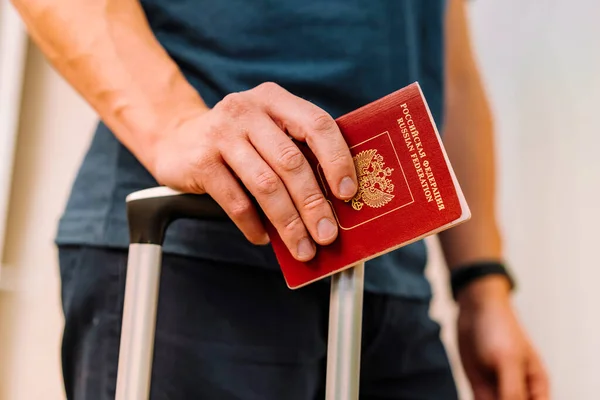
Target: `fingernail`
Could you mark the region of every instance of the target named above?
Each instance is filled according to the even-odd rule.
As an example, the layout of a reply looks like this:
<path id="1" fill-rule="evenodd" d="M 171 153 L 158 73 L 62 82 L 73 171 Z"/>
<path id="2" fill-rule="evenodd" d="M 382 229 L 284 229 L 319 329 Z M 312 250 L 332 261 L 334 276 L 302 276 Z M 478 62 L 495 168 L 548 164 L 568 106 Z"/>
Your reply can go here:
<path id="1" fill-rule="evenodd" d="M 304 238 L 299 241 L 298 246 L 298 257 L 302 259 L 308 259 L 312 257 L 314 253 L 314 247 L 311 240 L 307 238 Z"/>
<path id="2" fill-rule="evenodd" d="M 339 187 L 339 191 L 341 196 L 347 198 L 354 196 L 356 192 L 357 188 L 353 180 L 349 176 L 345 176 L 342 180 Z"/>
<path id="3" fill-rule="evenodd" d="M 322 218 L 317 225 L 317 234 L 320 240 L 325 240 L 329 239 L 335 235 L 337 230 L 335 225 L 327 218 Z"/>

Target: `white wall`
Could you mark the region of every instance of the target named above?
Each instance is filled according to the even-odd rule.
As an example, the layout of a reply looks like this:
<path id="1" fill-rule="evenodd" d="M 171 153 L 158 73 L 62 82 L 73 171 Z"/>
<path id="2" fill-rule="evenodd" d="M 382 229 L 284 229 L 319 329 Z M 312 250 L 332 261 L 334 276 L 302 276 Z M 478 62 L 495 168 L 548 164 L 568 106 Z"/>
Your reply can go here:
<path id="1" fill-rule="evenodd" d="M 25 28 L 16 11 L 9 4 L 9 0 L 0 0 L 0 142 L 0 244 L 3 244 L 8 210 L 8 203 L 17 132 L 21 96 L 22 90 L 27 43 L 28 39 Z M 0 245 L 0 259 L 2 254 L 2 246 Z M 0 263 L 0 277 L 2 271 Z"/>
<path id="2" fill-rule="evenodd" d="M 523 320 L 543 353 L 552 375 L 555 399 L 595 400 L 600 392 L 600 315 L 596 308 L 600 301 L 600 258 L 598 254 L 600 215 L 600 130 L 598 123 L 600 100 L 600 3 L 596 0 L 558 0 L 534 1 L 473 1 L 473 27 L 481 62 L 494 106 L 498 129 L 498 143 L 502 165 L 501 210 L 509 255 L 518 275 L 520 289 L 516 301 Z"/>
<path id="3" fill-rule="evenodd" d="M 35 47 L 29 47 L 21 115 L 6 235 L 0 302 L 0 400 L 60 399 L 64 398 L 60 374 L 59 353 L 62 318 L 60 307 L 58 269 L 53 239 L 57 221 L 66 200 L 70 185 L 92 133 L 94 114 L 48 66 Z"/>
<path id="4" fill-rule="evenodd" d="M 597 283 L 600 279 L 600 265 L 596 250 L 597 227 L 600 222 L 600 208 L 595 201 L 600 193 L 600 157 L 596 156 L 600 138 L 594 112 L 600 103 L 600 53 L 598 49 L 600 5 L 596 0 L 562 0 L 531 2 L 506 0 L 493 2 L 477 1 L 472 3 L 474 36 L 498 124 L 498 147 L 501 163 L 501 213 L 509 255 L 518 276 L 520 290 L 515 300 L 523 320 L 540 348 L 553 376 L 554 399 L 596 400 L 600 382 L 596 375 L 600 369 L 599 313 L 594 308 L 600 301 Z M 81 157 L 89 140 L 94 122 L 94 114 L 48 66 L 35 48 L 31 47 L 27 61 L 26 82 L 3 263 L 6 267 L 3 284 L 12 290 L 0 290 L 0 396 L 1 400 L 59 399 L 63 398 L 59 368 L 59 345 L 62 322 L 59 305 L 59 285 L 55 252 L 52 240 L 56 224 Z M 444 338 L 448 341 L 451 354 L 455 356 L 453 322 L 455 311 L 448 299 L 438 254 L 434 251 L 434 260 L 429 271 L 439 295 L 435 300 L 433 314 L 444 322 Z"/>

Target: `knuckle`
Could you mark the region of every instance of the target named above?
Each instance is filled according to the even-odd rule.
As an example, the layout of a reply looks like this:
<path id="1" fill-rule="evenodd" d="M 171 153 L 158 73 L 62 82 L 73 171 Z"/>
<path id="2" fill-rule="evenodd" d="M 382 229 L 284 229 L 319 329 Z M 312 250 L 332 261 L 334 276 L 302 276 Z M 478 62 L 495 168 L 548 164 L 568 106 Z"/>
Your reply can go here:
<path id="1" fill-rule="evenodd" d="M 302 203 L 302 207 L 306 210 L 312 211 L 313 210 L 321 208 L 322 206 L 326 204 L 326 202 L 325 198 L 322 193 L 318 192 L 319 193 L 314 193 L 309 195 L 305 197 Z"/>
<path id="2" fill-rule="evenodd" d="M 348 151 L 338 150 L 330 153 L 329 157 L 329 161 L 331 164 L 342 165 L 350 165 L 354 166 L 353 161 Z"/>
<path id="3" fill-rule="evenodd" d="M 294 232 L 299 231 L 303 226 L 302 220 L 300 216 L 296 211 L 282 219 L 282 226 L 285 234 L 290 234 Z"/>
<path id="4" fill-rule="evenodd" d="M 255 94 L 256 92 L 257 103 L 263 106 L 271 106 L 284 96 L 286 92 L 282 87 L 277 84 L 273 82 L 264 82 L 257 86 L 254 90 Z"/>
<path id="5" fill-rule="evenodd" d="M 247 215 L 251 212 L 253 207 L 249 200 L 245 199 L 238 199 L 230 201 L 232 202 L 229 205 L 229 213 L 232 219 L 241 219 Z"/>
<path id="6" fill-rule="evenodd" d="M 277 84 L 273 82 L 269 81 L 262 83 L 256 87 L 256 89 L 262 92 L 269 93 L 276 93 L 281 90 L 281 87 Z"/>
<path id="7" fill-rule="evenodd" d="M 240 117 L 250 111 L 251 107 L 250 103 L 244 94 L 240 93 L 231 93 L 227 95 L 220 101 L 219 106 L 221 110 L 231 117 L 236 118 Z"/>
<path id="8" fill-rule="evenodd" d="M 291 145 L 286 147 L 280 152 L 276 162 L 279 167 L 285 171 L 290 172 L 295 172 L 301 170 L 306 164 L 306 160 L 299 148 L 294 145 Z"/>
<path id="9" fill-rule="evenodd" d="M 280 181 L 277 175 L 272 171 L 268 170 L 261 173 L 256 177 L 255 181 L 256 189 L 258 194 L 268 196 L 273 194 L 279 190 L 280 186 Z"/>
<path id="10" fill-rule="evenodd" d="M 311 130 L 315 133 L 321 135 L 331 134 L 337 131 L 337 125 L 334 120 L 330 115 L 323 111 L 320 111 L 315 113 L 312 118 L 312 122 L 310 126 Z"/>

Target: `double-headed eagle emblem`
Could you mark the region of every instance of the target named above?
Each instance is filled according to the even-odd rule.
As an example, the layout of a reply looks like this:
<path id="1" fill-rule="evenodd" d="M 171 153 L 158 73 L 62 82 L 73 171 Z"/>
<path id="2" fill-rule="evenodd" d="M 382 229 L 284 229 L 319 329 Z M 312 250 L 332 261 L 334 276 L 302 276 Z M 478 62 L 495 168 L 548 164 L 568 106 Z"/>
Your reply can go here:
<path id="1" fill-rule="evenodd" d="M 379 208 L 389 203 L 395 197 L 392 193 L 394 189 L 394 185 L 389 177 L 391 176 L 393 169 L 385 166 L 383 158 L 375 149 L 371 149 L 362 151 L 353 157 L 358 176 L 359 188 L 354 198 L 350 200 L 353 208 L 358 211 L 362 209 L 365 204 L 370 207 L 375 208 Z"/>

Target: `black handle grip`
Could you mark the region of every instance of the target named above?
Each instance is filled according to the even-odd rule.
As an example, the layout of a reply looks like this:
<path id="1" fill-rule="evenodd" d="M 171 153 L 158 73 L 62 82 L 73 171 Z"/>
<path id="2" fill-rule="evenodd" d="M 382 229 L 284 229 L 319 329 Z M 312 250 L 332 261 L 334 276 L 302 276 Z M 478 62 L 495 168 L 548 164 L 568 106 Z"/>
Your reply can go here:
<path id="1" fill-rule="evenodd" d="M 127 214 L 130 236 L 130 243 L 138 243 L 162 245 L 164 240 L 165 233 L 170 223 L 179 218 L 190 218 L 208 220 L 227 221 L 229 218 L 222 208 L 208 195 L 200 195 L 181 193 L 165 187 L 159 187 L 131 193 L 127 198 Z"/>

